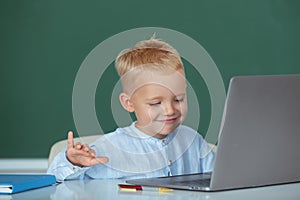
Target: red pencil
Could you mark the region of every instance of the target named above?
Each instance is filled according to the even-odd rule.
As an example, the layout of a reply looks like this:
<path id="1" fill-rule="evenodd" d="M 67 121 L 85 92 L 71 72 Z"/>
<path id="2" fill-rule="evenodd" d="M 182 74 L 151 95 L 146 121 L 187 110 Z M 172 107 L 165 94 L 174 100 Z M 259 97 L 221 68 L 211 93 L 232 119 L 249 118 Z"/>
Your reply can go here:
<path id="1" fill-rule="evenodd" d="M 122 184 L 118 184 L 120 190 L 125 191 L 142 191 L 142 186 L 140 185 L 132 185 Z"/>

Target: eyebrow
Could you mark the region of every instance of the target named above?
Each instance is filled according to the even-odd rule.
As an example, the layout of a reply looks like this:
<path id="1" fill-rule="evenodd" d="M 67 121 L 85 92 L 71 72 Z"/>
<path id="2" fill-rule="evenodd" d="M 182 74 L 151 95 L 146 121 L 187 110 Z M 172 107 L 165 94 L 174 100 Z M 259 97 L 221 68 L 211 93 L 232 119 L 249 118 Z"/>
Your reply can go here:
<path id="1" fill-rule="evenodd" d="M 146 100 L 148 101 L 160 99 L 163 97 L 159 96 L 155 96 L 153 97 L 147 98 Z"/>

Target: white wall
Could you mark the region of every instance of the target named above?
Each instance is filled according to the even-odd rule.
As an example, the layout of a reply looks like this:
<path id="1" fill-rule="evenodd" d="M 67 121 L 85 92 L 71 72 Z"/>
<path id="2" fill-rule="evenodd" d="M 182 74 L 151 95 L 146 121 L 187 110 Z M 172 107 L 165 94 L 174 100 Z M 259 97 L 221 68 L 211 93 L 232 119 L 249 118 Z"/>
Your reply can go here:
<path id="1" fill-rule="evenodd" d="M 48 160 L 46 159 L 0 159 L 0 173 L 46 173 L 48 165 Z"/>

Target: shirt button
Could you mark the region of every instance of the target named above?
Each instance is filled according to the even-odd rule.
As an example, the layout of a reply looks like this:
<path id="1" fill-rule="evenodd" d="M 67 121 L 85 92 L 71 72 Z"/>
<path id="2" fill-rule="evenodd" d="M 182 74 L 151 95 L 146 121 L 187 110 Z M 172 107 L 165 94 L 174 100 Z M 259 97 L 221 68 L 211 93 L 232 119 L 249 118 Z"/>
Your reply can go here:
<path id="1" fill-rule="evenodd" d="M 169 160 L 168 163 L 169 166 L 173 165 L 172 164 L 172 160 Z"/>
<path id="2" fill-rule="evenodd" d="M 166 140 L 162 140 L 162 144 L 165 145 L 167 145 L 167 141 Z"/>
<path id="3" fill-rule="evenodd" d="M 73 169 L 74 172 L 78 171 L 78 168 L 74 166 Z"/>

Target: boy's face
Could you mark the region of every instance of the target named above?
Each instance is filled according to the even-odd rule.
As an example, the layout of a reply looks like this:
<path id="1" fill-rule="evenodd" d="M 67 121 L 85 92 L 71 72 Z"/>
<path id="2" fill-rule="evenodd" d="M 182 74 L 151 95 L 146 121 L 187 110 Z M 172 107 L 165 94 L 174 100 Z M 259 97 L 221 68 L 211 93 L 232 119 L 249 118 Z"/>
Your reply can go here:
<path id="1" fill-rule="evenodd" d="M 186 116 L 187 110 L 186 87 L 186 83 L 185 76 L 183 71 L 176 71 L 170 74 L 164 74 L 157 72 L 145 73 L 140 74 L 134 84 L 138 83 L 138 85 L 130 97 L 130 103 L 137 118 L 137 122 L 136 124 L 137 128 L 150 135 L 159 138 L 163 138 L 176 129 L 183 121 Z"/>

